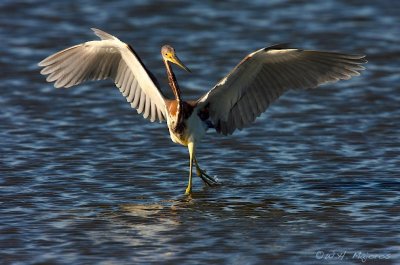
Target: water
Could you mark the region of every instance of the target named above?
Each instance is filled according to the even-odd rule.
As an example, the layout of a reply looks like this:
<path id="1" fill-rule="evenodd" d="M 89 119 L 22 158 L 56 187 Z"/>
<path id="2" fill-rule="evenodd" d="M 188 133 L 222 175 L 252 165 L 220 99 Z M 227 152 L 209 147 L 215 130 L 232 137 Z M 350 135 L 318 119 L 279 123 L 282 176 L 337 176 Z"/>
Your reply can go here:
<path id="1" fill-rule="evenodd" d="M 3 0 L 0 4 L 0 104 L 0 264 L 338 264 L 400 264 L 400 181 L 399 177 L 400 159 L 400 82 L 399 67 L 400 3 L 388 0 L 374 1 L 254 1 L 203 1 L 11 1 Z M 296 47 L 368 54 L 368 69 L 359 77 L 315 90 L 287 93 L 249 128 L 230 137 L 222 137 L 210 131 L 198 151 L 199 162 L 212 175 L 216 175 L 224 185 L 207 189 L 196 176 L 193 197 L 184 197 L 188 171 L 188 154 L 186 148 L 171 143 L 165 124 L 151 124 L 135 113 L 109 81 L 90 83 L 69 89 L 54 89 L 39 73 L 37 62 L 60 49 L 95 38 L 89 27 L 104 29 L 132 45 L 168 91 L 164 70 L 159 53 L 160 47 L 166 43 L 174 45 L 182 60 L 195 74 L 176 70 L 185 98 L 197 98 L 209 89 L 249 52 L 274 43 L 289 42 Z"/>

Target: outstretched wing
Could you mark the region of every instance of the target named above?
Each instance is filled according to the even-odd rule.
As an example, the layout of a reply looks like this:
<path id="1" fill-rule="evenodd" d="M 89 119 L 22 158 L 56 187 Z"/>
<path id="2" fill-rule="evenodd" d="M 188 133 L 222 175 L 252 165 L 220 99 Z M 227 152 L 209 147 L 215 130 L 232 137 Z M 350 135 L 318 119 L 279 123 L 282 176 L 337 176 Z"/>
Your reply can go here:
<path id="1" fill-rule="evenodd" d="M 241 129 L 248 126 L 273 102 L 286 91 L 290 89 L 302 89 L 313 88 L 327 82 L 335 82 L 342 79 L 349 79 L 353 76 L 359 75 L 359 71 L 366 69 L 360 64 L 367 63 L 363 55 L 352 55 L 339 53 L 294 49 L 283 49 L 278 46 L 272 46 L 257 51 L 248 55 L 225 77 L 212 89 L 198 100 L 198 109 L 203 113 L 207 113 L 217 132 L 227 135 L 231 134 L 237 129 Z"/>
<path id="2" fill-rule="evenodd" d="M 70 87 L 84 82 L 88 80 L 99 80 L 111 78 L 130 104 L 140 114 L 151 121 L 159 120 L 160 122 L 166 120 L 166 110 L 165 99 L 158 86 L 156 80 L 149 70 L 147 70 L 144 65 L 131 47 L 117 38 L 107 33 L 97 29 L 91 29 L 102 39 L 99 41 L 91 41 L 68 48 L 52 55 L 40 62 L 38 66 L 45 67 L 41 70 L 41 74 L 48 75 L 46 79 L 49 82 L 55 82 L 54 87 Z"/>

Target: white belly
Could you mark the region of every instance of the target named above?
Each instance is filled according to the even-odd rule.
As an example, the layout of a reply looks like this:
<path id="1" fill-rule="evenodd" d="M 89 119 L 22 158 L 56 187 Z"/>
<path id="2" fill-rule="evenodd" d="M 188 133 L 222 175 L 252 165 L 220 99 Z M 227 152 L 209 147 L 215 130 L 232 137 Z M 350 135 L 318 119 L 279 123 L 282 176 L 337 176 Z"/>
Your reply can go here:
<path id="1" fill-rule="evenodd" d="M 186 120 L 186 124 L 185 129 L 182 135 L 178 135 L 173 132 L 174 131 L 170 129 L 170 122 L 171 122 L 168 118 L 167 122 L 169 129 L 171 140 L 176 143 L 186 146 L 191 142 L 193 143 L 197 143 L 198 142 L 203 138 L 205 134 L 207 129 L 207 125 L 203 123 L 203 122 L 194 111 L 193 114 Z"/>

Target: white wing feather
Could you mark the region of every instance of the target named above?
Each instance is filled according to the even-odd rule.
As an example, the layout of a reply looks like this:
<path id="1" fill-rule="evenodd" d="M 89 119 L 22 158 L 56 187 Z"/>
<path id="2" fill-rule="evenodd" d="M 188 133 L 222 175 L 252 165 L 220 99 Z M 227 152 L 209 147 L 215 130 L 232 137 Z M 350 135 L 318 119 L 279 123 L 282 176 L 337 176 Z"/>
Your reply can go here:
<path id="1" fill-rule="evenodd" d="M 160 122 L 166 120 L 166 110 L 165 99 L 151 74 L 145 67 L 133 50 L 128 45 L 117 38 L 107 33 L 97 29 L 91 29 L 103 40 L 97 41 L 91 41 L 68 48 L 52 55 L 40 62 L 38 66 L 45 67 L 41 70 L 41 74 L 48 75 L 46 80 L 49 82 L 55 82 L 54 87 L 70 87 L 81 83 L 88 80 L 99 80 L 111 78 L 125 97 L 132 107 L 137 109 L 138 113 L 152 121 L 159 120 Z"/>
<path id="2" fill-rule="evenodd" d="M 204 111 L 208 114 L 210 119 L 217 131 L 225 135 L 231 134 L 237 129 L 241 129 L 248 126 L 262 113 L 267 109 L 269 105 L 285 92 L 290 89 L 302 89 L 313 88 L 327 82 L 335 82 L 342 79 L 349 79 L 353 76 L 359 75 L 359 71 L 366 69 L 361 64 L 366 63 L 365 56 L 359 55 L 352 55 L 330 52 L 310 51 L 295 49 L 282 49 L 274 46 L 267 48 L 261 49 L 247 56 L 225 77 L 211 90 L 198 100 L 197 108 L 200 112 Z"/>

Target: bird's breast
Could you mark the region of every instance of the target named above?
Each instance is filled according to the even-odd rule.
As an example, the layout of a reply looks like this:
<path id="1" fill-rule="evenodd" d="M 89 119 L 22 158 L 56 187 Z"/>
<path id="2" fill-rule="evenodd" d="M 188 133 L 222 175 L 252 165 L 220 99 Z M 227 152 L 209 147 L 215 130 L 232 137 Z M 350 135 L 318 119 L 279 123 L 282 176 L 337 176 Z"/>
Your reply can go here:
<path id="1" fill-rule="evenodd" d="M 191 142 L 195 143 L 199 141 L 204 135 L 208 127 L 200 118 L 197 113 L 195 108 L 188 106 L 184 104 L 182 118 L 178 119 L 177 115 L 168 115 L 167 122 L 170 134 L 171 140 L 176 143 L 186 146 Z"/>

